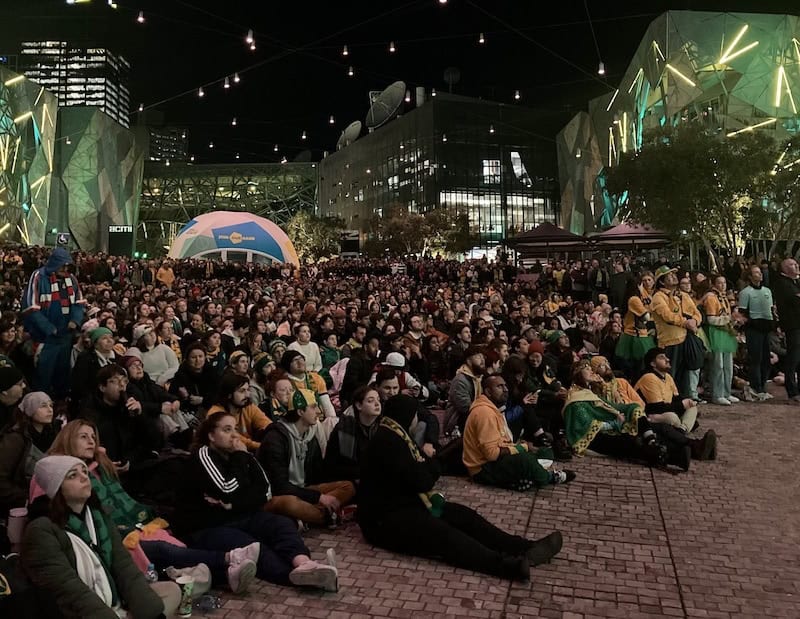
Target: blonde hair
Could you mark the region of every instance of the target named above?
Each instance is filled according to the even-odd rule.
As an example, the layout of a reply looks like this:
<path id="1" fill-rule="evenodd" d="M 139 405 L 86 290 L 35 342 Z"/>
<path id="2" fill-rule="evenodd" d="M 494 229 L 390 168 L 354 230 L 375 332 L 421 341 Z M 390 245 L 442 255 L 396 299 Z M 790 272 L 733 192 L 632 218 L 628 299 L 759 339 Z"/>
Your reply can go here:
<path id="1" fill-rule="evenodd" d="M 96 447 L 93 460 L 110 476 L 116 479 L 118 475 L 112 462 L 106 454 L 104 450 L 99 449 L 101 443 L 98 428 L 94 423 L 88 420 L 79 418 L 72 421 L 66 424 L 57 435 L 48 451 L 48 455 L 66 455 L 78 457 L 73 448 L 76 439 L 82 426 L 88 426 L 94 431 Z"/>

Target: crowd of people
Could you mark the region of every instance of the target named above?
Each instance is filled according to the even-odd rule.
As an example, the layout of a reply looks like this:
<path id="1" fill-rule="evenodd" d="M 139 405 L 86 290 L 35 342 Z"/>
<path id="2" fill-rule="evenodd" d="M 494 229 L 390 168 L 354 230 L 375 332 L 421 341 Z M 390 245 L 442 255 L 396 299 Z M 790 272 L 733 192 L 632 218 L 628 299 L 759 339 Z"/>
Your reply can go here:
<path id="1" fill-rule="evenodd" d="M 716 274 L 618 256 L 588 261 L 545 260 L 521 270 L 504 259 L 461 262 L 415 257 L 400 261 L 341 260 L 301 267 L 191 260 L 159 262 L 30 247 L 2 249 L 0 345 L 0 510 L 20 551 L 22 569 L 50 617 L 170 617 L 182 596 L 174 581 L 190 575 L 196 596 L 213 587 L 243 593 L 254 579 L 334 592 L 339 586 L 335 552 L 314 559 L 302 538 L 310 527 L 334 528 L 355 519 L 368 543 L 396 552 L 423 556 L 508 579 L 528 580 L 531 567 L 552 560 L 563 544 L 558 530 L 536 541 L 505 533 L 467 506 L 449 501 L 435 490 L 439 475 L 464 475 L 476 483 L 521 492 L 570 483 L 577 477 L 566 462 L 590 453 L 688 472 L 693 460 L 715 460 L 719 445 L 714 431 L 701 428 L 704 405 L 725 407 L 744 399 L 755 406 L 774 397 L 767 384 L 784 385 L 790 403 L 800 404 L 797 375 L 800 358 L 800 273 L 796 260 L 730 262 Z M 20 517 L 28 521 L 23 534 L 11 530 Z"/>

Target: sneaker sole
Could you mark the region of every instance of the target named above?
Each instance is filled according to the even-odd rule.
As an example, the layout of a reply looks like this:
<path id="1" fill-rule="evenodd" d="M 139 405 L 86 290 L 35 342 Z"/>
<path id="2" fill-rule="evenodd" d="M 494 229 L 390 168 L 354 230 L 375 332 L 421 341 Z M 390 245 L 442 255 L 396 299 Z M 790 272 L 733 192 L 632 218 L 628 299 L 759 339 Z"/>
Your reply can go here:
<path id="1" fill-rule="evenodd" d="M 321 565 L 320 567 L 312 571 L 291 572 L 289 575 L 290 582 L 296 586 L 311 587 L 322 589 L 329 592 L 334 592 L 338 591 L 338 574 L 336 570 L 330 566 Z"/>
<path id="2" fill-rule="evenodd" d="M 231 587 L 231 592 L 235 594 L 242 594 L 246 592 L 250 584 L 255 577 L 257 568 L 255 563 L 250 562 L 243 566 L 239 572 L 238 577 L 238 582 L 236 587 Z"/>

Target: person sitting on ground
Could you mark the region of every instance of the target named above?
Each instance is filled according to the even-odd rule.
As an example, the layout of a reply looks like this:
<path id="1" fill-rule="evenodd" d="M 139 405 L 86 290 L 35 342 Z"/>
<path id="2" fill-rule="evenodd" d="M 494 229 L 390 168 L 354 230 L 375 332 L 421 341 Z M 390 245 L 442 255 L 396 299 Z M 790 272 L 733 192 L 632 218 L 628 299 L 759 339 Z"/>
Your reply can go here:
<path id="1" fill-rule="evenodd" d="M 254 560 L 257 566 L 257 577 L 272 583 L 315 587 L 330 591 L 338 590 L 338 573 L 333 563 L 332 548 L 328 554 L 329 564 L 311 561 L 309 551 L 303 542 L 296 525 L 290 518 L 264 511 L 263 507 L 271 498 L 271 487 L 264 470 L 239 437 L 237 419 L 224 410 L 210 413 L 197 429 L 186 484 L 182 487 L 183 499 L 173 519 L 176 532 L 195 547 L 227 551 L 258 543 L 259 552 Z"/>
<path id="2" fill-rule="evenodd" d="M 209 330 L 204 333 L 202 340 L 205 348 L 206 356 L 206 363 L 213 368 L 219 377 L 221 377 L 228 365 L 228 358 L 227 353 L 221 348 L 222 337 L 218 330 Z"/>
<path id="3" fill-rule="evenodd" d="M 169 382 L 175 375 L 180 365 L 179 360 L 170 346 L 158 342 L 158 337 L 152 326 L 145 324 L 133 327 L 133 341 L 136 347 L 140 352 L 144 369 L 153 381 L 162 386 Z"/>
<path id="4" fill-rule="evenodd" d="M 323 457 L 316 435 L 318 424 L 318 406 L 315 395 L 309 389 L 294 390 L 289 402 L 288 411 L 267 429 L 257 457 L 272 483 L 273 499 L 264 507 L 267 511 L 283 514 L 300 520 L 309 525 L 335 525 L 341 513 L 341 508 L 351 500 L 355 494 L 354 484 L 349 481 L 336 481 L 321 483 L 324 468 Z"/>
<path id="5" fill-rule="evenodd" d="M 303 322 L 294 326 L 293 330 L 296 340 L 287 347 L 288 350 L 292 350 L 302 353 L 306 361 L 306 366 L 309 371 L 319 373 L 323 367 L 319 345 L 311 340 L 311 331 L 308 323 Z"/>
<path id="6" fill-rule="evenodd" d="M 126 472 L 130 469 L 136 469 L 146 461 L 155 458 L 162 443 L 161 433 L 158 427 L 157 417 L 149 417 L 143 414 L 141 403 L 126 393 L 128 378 L 124 369 L 114 363 L 103 368 L 98 373 L 95 391 L 82 403 L 80 411 L 83 416 L 96 424 L 104 437 L 104 446 L 109 457 L 118 468 L 118 472 Z"/>
<path id="7" fill-rule="evenodd" d="M 656 347 L 649 350 L 644 357 L 646 371 L 637 382 L 634 388 L 642 398 L 645 404 L 645 411 L 650 421 L 654 423 L 665 423 L 679 428 L 686 432 L 691 432 L 695 427 L 698 411 L 696 402 L 690 398 L 681 398 L 674 380 L 670 373 L 671 365 L 665 349 Z"/>
<path id="8" fill-rule="evenodd" d="M 234 593 L 244 592 L 257 570 L 253 558 L 256 548 L 242 548 L 224 552 L 188 548 L 167 531 L 168 523 L 157 516 L 153 508 L 135 501 L 122 487 L 115 467 L 106 455 L 100 444 L 99 434 L 92 423 L 84 419 L 76 419 L 67 424 L 57 436 L 48 454 L 78 457 L 87 465 L 93 490 L 105 514 L 109 515 L 138 568 L 145 573 L 150 562 L 159 570 L 165 570 L 173 579 L 185 572 L 195 577 L 194 595 L 204 594 L 213 583 L 226 582 Z M 44 491 L 34 482 L 29 490 L 32 504 Z"/>
<path id="9" fill-rule="evenodd" d="M 214 368 L 206 362 L 206 351 L 202 343 L 196 342 L 189 345 L 184 352 L 184 360 L 174 378 L 170 381 L 169 392 L 179 398 L 181 411 L 190 427 L 196 427 L 204 416 L 206 411 L 212 406 L 219 387 L 219 376 Z"/>
<path id="10" fill-rule="evenodd" d="M 230 355 L 226 372 L 233 372 L 241 376 L 245 376 L 250 377 L 250 358 L 245 351 L 237 349 Z"/>
<path id="11" fill-rule="evenodd" d="M 250 378 L 251 400 L 255 405 L 261 407 L 262 403 L 267 399 L 269 390 L 268 377 L 276 368 L 274 360 L 270 354 L 265 352 L 260 352 L 255 355 L 252 360 L 252 369 Z"/>
<path id="12" fill-rule="evenodd" d="M 73 415 L 78 413 L 78 404 L 89 394 L 94 390 L 98 373 L 100 369 L 112 363 L 117 363 L 116 355 L 114 349 L 115 341 L 112 332 L 104 327 L 97 327 L 89 332 L 92 347 L 80 353 L 76 359 L 71 376 L 71 398 Z"/>
<path id="13" fill-rule="evenodd" d="M 394 552 L 438 559 L 454 566 L 515 580 L 528 580 L 531 567 L 547 562 L 561 550 L 563 536 L 557 531 L 536 541 L 510 535 L 494 526 L 469 507 L 445 500 L 441 494 L 432 491 L 440 473 L 439 461 L 422 456 L 412 438 L 418 405 L 414 398 L 401 394 L 387 400 L 376 434 L 369 443 L 361 463 L 358 522 L 364 536 L 369 543 Z"/>
<path id="14" fill-rule="evenodd" d="M 376 388 L 371 386 L 362 386 L 353 393 L 353 405 L 344 411 L 339 422 L 330 437 L 325 456 L 325 476 L 331 479 L 342 479 L 357 482 L 360 475 L 360 465 L 369 442 L 379 427 L 378 421 L 381 414 L 381 398 Z"/>
<path id="15" fill-rule="evenodd" d="M 248 376 L 243 376 L 233 372 L 228 372 L 222 376 L 215 404 L 208 410 L 208 414 L 225 411 L 237 420 L 237 431 L 242 442 L 250 452 L 256 452 L 260 445 L 264 432 L 271 422 L 260 408 L 250 402 L 250 384 Z"/>
<path id="16" fill-rule="evenodd" d="M 364 346 L 353 351 L 347 364 L 342 384 L 339 393 L 340 400 L 344 407 L 352 402 L 352 396 L 356 389 L 368 383 L 374 368 L 378 361 L 380 350 L 380 339 L 378 335 L 370 335 L 365 340 Z"/>
<path id="17" fill-rule="evenodd" d="M 464 429 L 472 403 L 481 395 L 481 377 L 485 372 L 485 359 L 483 353 L 478 347 L 470 346 L 463 354 L 464 363 L 457 371 L 450 385 L 447 408 L 445 418 L 445 432 L 450 433 L 457 427 Z"/>
<path id="18" fill-rule="evenodd" d="M 471 406 L 464 433 L 463 446 L 463 462 L 473 480 L 481 484 L 522 491 L 551 484 L 567 483 L 576 478 L 573 471 L 547 471 L 539 461 L 555 459 L 552 450 L 546 447 L 538 447 L 531 442 L 524 440 L 515 442 L 504 415 L 500 408 L 505 406 L 508 396 L 508 388 L 502 375 L 487 375 L 482 382 L 482 393 Z"/>
<path id="19" fill-rule="evenodd" d="M 31 392 L 22 399 L 15 424 L 6 428 L 0 435 L 0 514 L 5 515 L 9 509 L 26 506 L 29 487 L 35 464 L 45 455 L 60 428 L 60 422 L 53 420 L 53 404 L 50 396 L 43 392 Z"/>
<path id="20" fill-rule="evenodd" d="M 34 479 L 51 501 L 41 509 L 47 514 L 32 521 L 25 530 L 21 555 L 23 566 L 34 584 L 53 599 L 59 611 L 66 617 L 117 617 L 126 611 L 138 619 L 153 619 L 170 616 L 177 610 L 181 597 L 180 588 L 174 582 L 159 582 L 149 585 L 130 557 L 111 518 L 104 513 L 93 491 L 87 466 L 80 459 L 69 456 L 47 456 L 39 461 L 34 468 Z"/>
<path id="21" fill-rule="evenodd" d="M 424 455 L 428 457 L 434 457 L 439 447 L 439 435 L 440 431 L 438 420 L 435 415 L 426 408 L 420 402 L 417 413 L 418 422 L 415 427 L 413 439 Z M 378 392 L 382 403 L 401 392 L 399 380 L 397 373 L 394 369 L 383 369 L 377 373 L 375 379 L 372 383 Z"/>

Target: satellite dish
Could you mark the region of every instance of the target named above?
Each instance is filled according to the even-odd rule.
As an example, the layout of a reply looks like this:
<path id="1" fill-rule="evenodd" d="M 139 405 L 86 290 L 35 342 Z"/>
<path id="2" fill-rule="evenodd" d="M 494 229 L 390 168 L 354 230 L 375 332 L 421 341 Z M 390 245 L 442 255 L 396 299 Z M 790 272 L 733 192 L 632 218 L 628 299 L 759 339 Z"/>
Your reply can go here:
<path id="1" fill-rule="evenodd" d="M 341 134 L 336 146 L 338 151 L 341 149 L 355 141 L 359 136 L 362 129 L 362 125 L 361 121 L 357 120 L 348 125 Z"/>
<path id="2" fill-rule="evenodd" d="M 396 116 L 402 105 L 405 96 L 406 86 L 403 81 L 397 81 L 390 85 L 375 97 L 366 117 L 366 125 L 370 130 L 381 126 Z"/>

